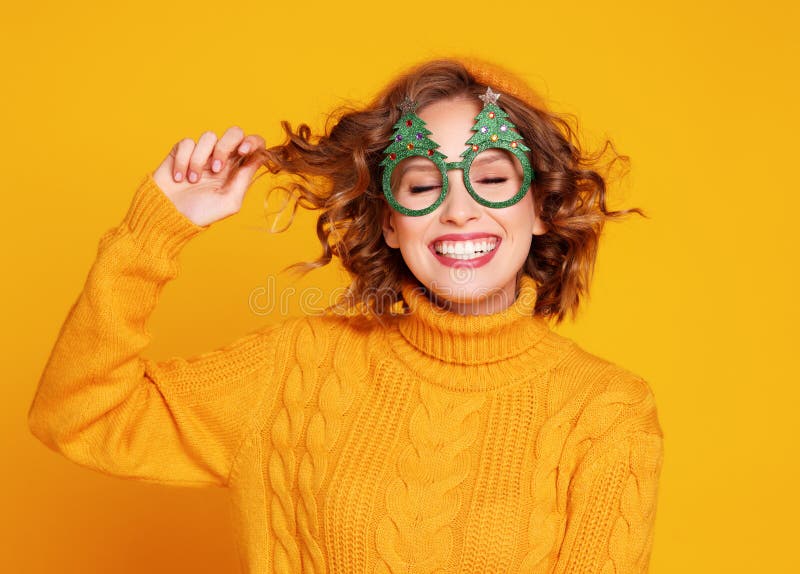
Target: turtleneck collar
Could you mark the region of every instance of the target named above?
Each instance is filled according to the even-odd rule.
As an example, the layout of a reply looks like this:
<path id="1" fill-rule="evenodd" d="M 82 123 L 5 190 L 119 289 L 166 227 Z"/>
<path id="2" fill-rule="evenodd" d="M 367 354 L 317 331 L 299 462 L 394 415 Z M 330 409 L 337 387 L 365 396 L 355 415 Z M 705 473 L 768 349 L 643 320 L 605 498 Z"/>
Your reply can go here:
<path id="1" fill-rule="evenodd" d="M 537 344 L 550 330 L 543 317 L 532 315 L 537 299 L 537 285 L 530 275 L 522 275 L 518 285 L 518 295 L 514 302 L 504 310 L 494 314 L 465 316 L 444 310 L 433 303 L 417 283 L 407 279 L 402 286 L 402 294 L 409 311 L 399 319 L 398 328 L 404 339 L 424 354 L 444 362 L 466 365 L 474 365 L 495 362 L 517 356 Z"/>

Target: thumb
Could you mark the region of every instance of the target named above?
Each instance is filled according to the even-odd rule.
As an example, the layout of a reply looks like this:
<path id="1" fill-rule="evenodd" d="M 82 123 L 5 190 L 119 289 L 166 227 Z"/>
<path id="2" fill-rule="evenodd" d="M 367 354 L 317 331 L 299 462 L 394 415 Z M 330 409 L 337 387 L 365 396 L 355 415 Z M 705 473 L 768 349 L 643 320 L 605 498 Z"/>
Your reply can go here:
<path id="1" fill-rule="evenodd" d="M 261 160 L 259 154 L 253 154 L 248 159 L 239 166 L 231 176 L 229 185 L 233 196 L 238 200 L 242 199 L 252 182 L 253 177 L 259 168 L 263 165 Z"/>

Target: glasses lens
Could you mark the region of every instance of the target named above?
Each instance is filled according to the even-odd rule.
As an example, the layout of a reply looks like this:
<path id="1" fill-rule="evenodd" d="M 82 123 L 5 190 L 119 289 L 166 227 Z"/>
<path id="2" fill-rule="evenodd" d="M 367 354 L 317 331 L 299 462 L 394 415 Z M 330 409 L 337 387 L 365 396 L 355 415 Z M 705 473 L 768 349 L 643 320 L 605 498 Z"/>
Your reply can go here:
<path id="1" fill-rule="evenodd" d="M 502 202 L 511 199 L 520 191 L 523 181 L 523 171 L 521 163 L 515 155 L 507 150 L 496 148 L 490 148 L 478 154 L 473 161 L 469 169 L 469 179 L 475 193 L 485 200 L 493 202 Z"/>
<path id="2" fill-rule="evenodd" d="M 392 194 L 396 202 L 406 209 L 419 210 L 427 208 L 434 204 L 441 195 L 443 183 L 441 173 L 435 163 L 425 157 L 413 156 L 400 161 L 395 168 L 391 177 L 391 184 Z"/>

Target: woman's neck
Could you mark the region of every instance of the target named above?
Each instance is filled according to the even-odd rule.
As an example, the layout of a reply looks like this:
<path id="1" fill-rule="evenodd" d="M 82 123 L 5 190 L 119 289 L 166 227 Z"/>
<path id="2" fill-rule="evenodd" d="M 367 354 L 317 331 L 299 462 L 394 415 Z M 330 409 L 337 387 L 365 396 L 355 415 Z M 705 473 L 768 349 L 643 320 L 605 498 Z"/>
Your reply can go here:
<path id="1" fill-rule="evenodd" d="M 477 297 L 475 292 L 467 293 L 465 288 L 462 293 L 454 293 L 452 298 L 437 293 L 435 289 L 424 289 L 425 294 L 433 306 L 441 310 L 464 316 L 470 316 L 489 315 L 499 313 L 513 305 L 517 298 L 519 290 L 519 279 L 521 273 L 504 285 L 492 290 L 478 290 Z"/>
<path id="2" fill-rule="evenodd" d="M 474 364 L 496 361 L 519 354 L 542 338 L 549 330 L 544 320 L 534 314 L 536 299 L 536 285 L 533 279 L 526 275 L 521 278 L 517 296 L 511 305 L 496 313 L 480 315 L 461 315 L 447 311 L 434 304 L 418 284 L 405 280 L 402 292 L 403 298 L 408 308 L 406 313 L 400 317 L 399 330 L 406 341 L 419 350 L 441 361 L 451 363 Z"/>
<path id="3" fill-rule="evenodd" d="M 463 316 L 470 316 L 489 315 L 499 313 L 511 306 L 516 298 L 515 289 L 509 293 L 506 289 L 498 291 L 492 292 L 478 298 L 460 301 L 448 299 L 429 292 L 428 297 L 432 304 L 441 310 L 446 311 Z"/>

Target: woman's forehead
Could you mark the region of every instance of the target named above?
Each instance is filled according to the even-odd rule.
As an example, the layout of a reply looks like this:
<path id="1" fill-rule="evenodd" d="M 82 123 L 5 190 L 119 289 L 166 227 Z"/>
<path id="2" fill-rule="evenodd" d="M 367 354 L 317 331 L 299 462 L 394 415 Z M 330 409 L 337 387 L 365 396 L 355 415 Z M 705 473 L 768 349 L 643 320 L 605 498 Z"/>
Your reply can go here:
<path id="1" fill-rule="evenodd" d="M 480 102 L 471 98 L 461 97 L 450 98 L 438 100 L 422 107 L 416 112 L 419 117 L 425 121 L 426 125 L 431 131 L 437 127 L 453 126 L 465 128 L 468 132 L 473 125 L 476 117 L 480 110 Z"/>
<path id="2" fill-rule="evenodd" d="M 464 97 L 439 100 L 420 108 L 417 114 L 425 123 L 427 128 L 431 133 L 428 137 L 440 146 L 440 151 L 452 161 L 456 161 L 466 145 L 466 141 L 473 135 L 472 127 L 480 110 L 479 102 Z"/>

